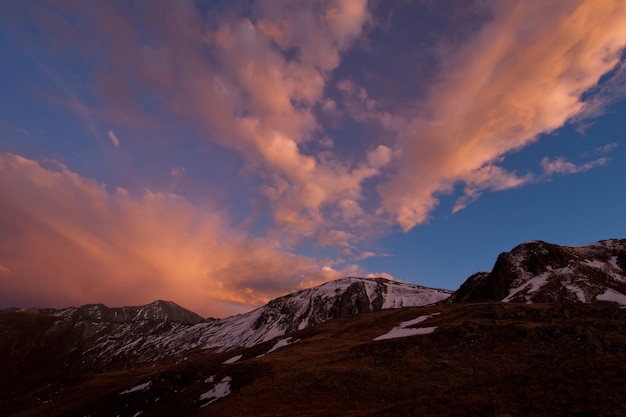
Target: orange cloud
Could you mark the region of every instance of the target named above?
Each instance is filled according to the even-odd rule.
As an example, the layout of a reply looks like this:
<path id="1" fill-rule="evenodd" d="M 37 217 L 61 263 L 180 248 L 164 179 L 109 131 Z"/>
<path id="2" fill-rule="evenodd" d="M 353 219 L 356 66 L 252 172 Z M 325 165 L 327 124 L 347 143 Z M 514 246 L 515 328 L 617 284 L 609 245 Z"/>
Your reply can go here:
<path id="1" fill-rule="evenodd" d="M 520 185 L 525 179 L 494 165 L 507 153 L 521 148 L 536 140 L 540 134 L 556 130 L 586 108 L 581 96 L 597 84 L 601 76 L 617 66 L 626 41 L 626 3 L 620 0 L 579 1 L 562 2 L 528 2 L 510 1 L 494 2 L 492 20 L 484 25 L 472 41 L 459 47 L 452 55 L 444 59 L 441 80 L 433 89 L 428 103 L 429 117 L 420 115 L 413 118 L 399 135 L 398 152 L 399 171 L 388 184 L 380 188 L 385 207 L 406 231 L 424 222 L 438 203 L 437 195 L 452 192 L 457 183 L 466 183 L 465 196 L 458 201 L 455 210 L 459 210 L 485 189 L 504 189 Z"/>
<path id="2" fill-rule="evenodd" d="M 247 238 L 243 233 L 226 228 L 227 218 L 217 210 L 193 205 L 177 195 L 147 191 L 141 196 L 134 196 L 124 189 L 108 192 L 103 184 L 81 177 L 59 164 L 53 169 L 46 169 L 36 162 L 8 153 L 0 153 L 0 304 L 17 303 L 23 306 L 62 306 L 101 302 L 114 306 L 145 303 L 158 299 L 171 299 L 202 314 L 213 316 L 223 316 L 245 311 L 310 283 L 320 283 L 354 270 L 354 266 L 330 271 L 321 268 L 326 263 L 285 251 L 277 244 L 268 240 Z"/>

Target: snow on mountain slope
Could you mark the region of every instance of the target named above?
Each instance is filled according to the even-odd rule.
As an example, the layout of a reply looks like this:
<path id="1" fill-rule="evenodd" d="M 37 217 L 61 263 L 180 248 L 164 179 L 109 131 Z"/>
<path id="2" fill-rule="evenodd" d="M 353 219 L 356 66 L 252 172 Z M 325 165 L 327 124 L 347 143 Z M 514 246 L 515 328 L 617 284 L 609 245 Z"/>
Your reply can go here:
<path id="1" fill-rule="evenodd" d="M 249 347 L 272 339 L 294 331 L 301 330 L 334 318 L 383 309 L 426 305 L 436 303 L 449 297 L 451 291 L 428 288 L 384 279 L 344 278 L 291 294 L 271 301 L 266 305 L 254 311 L 208 324 L 199 324 L 197 328 L 205 327 L 197 343 L 198 347 L 226 350 L 237 347 Z M 197 329 L 190 329 L 191 333 Z"/>
<path id="2" fill-rule="evenodd" d="M 110 308 L 100 304 L 95 304 L 58 310 L 29 310 L 31 315 L 35 313 L 56 319 L 46 331 L 45 339 L 51 343 L 65 346 L 65 356 L 80 355 L 80 363 L 74 366 L 90 368 L 98 366 L 103 369 L 124 368 L 127 364 L 146 363 L 172 358 L 184 359 L 186 352 L 201 349 L 209 349 L 221 352 L 243 347 L 250 347 L 297 330 L 301 330 L 337 317 L 390 308 L 426 305 L 443 300 L 450 295 L 450 291 L 427 288 L 383 279 L 345 278 L 278 298 L 251 312 L 223 319 L 205 319 L 171 302 L 157 301 L 148 305 L 135 307 Z M 33 348 L 39 340 L 38 336 L 33 338 Z"/>
<path id="3" fill-rule="evenodd" d="M 449 302 L 486 300 L 529 303 L 540 302 L 581 302 L 610 301 L 626 305 L 626 240 L 611 239 L 576 247 L 555 245 L 540 241 L 528 242 L 515 247 L 511 252 L 500 254 L 491 273 L 477 273 L 472 276 L 450 297 Z"/>

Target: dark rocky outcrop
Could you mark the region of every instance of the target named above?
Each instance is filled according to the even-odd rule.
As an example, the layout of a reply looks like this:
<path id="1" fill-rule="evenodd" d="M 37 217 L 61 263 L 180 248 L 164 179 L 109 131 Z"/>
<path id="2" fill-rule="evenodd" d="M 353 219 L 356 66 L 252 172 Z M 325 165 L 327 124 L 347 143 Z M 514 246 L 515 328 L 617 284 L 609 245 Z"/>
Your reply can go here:
<path id="1" fill-rule="evenodd" d="M 491 272 L 482 272 L 472 275 L 446 302 L 483 301 L 543 302 L 581 302 L 610 301 L 626 304 L 626 240 L 612 239 L 577 247 L 561 246 L 540 241 L 528 242 L 515 247 L 512 251 L 500 254 Z"/>

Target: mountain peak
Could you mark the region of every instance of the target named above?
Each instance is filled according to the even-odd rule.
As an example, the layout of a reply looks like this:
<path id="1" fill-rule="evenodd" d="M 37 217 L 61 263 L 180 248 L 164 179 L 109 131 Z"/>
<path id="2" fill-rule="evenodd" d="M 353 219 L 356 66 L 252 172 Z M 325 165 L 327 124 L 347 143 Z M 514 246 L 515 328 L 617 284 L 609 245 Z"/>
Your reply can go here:
<path id="1" fill-rule="evenodd" d="M 195 313 L 180 306 L 172 301 L 158 300 L 144 306 L 139 307 L 138 318 L 144 318 L 148 320 L 163 321 L 191 324 L 196 324 L 205 320 L 202 317 Z"/>
<path id="2" fill-rule="evenodd" d="M 563 246 L 540 241 L 533 241 L 520 244 L 510 251 L 499 255 L 491 272 L 474 274 L 455 292 L 449 301 L 506 301 L 527 303 L 536 302 L 583 302 L 608 301 L 626 304 L 626 239 L 608 239 L 581 246 Z"/>
<path id="3" fill-rule="evenodd" d="M 169 322 L 189 324 L 196 324 L 205 320 L 202 317 L 170 301 L 158 300 L 145 305 L 110 308 L 103 304 L 89 304 L 81 306 L 77 308 L 73 307 L 54 311 L 47 311 L 48 314 L 74 321 L 124 323 L 139 321 L 162 322 Z"/>
<path id="4" fill-rule="evenodd" d="M 434 289 L 381 278 L 370 278 L 346 277 L 326 283 L 272 300 L 265 306 L 251 313 L 256 316 L 253 328 L 258 331 L 255 338 L 262 333 L 264 338 L 275 331 L 279 331 L 284 334 L 322 323 L 330 319 L 385 309 L 434 304 L 449 297 L 452 291 Z"/>

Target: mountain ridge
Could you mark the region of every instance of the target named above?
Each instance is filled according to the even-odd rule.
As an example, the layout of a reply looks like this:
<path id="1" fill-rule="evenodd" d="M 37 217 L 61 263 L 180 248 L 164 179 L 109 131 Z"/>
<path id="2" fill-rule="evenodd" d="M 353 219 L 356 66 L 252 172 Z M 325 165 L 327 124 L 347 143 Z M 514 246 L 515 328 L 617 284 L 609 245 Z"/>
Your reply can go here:
<path id="1" fill-rule="evenodd" d="M 41 314 L 52 315 L 62 318 L 68 318 L 75 321 L 81 320 L 100 321 L 123 323 L 134 321 L 169 322 L 191 324 L 196 324 L 205 320 L 203 317 L 171 301 L 157 300 L 148 304 L 137 306 L 109 307 L 101 303 L 95 304 L 88 304 L 77 307 L 70 307 L 59 309 L 37 309 Z M 34 309 L 26 309 L 31 311 Z"/>
<path id="2" fill-rule="evenodd" d="M 254 346 L 337 318 L 386 309 L 449 303 L 488 301 L 503 301 L 527 303 L 546 302 L 613 302 L 626 306 L 626 239 L 609 239 L 582 246 L 562 246 L 540 241 L 525 242 L 498 256 L 491 272 L 480 272 L 471 276 L 454 292 L 379 278 L 347 277 L 279 297 L 250 312 L 221 319 L 206 319 L 170 301 L 159 300 L 142 306 L 110 308 L 100 303 L 62 309 L 24 309 L 19 311 L 53 317 L 53 321 L 40 320 L 42 326 L 48 326 L 40 337 L 50 343 L 67 344 L 65 353 L 68 363 L 74 363 L 76 354 L 82 357 L 78 368 L 122 369 L 137 364 L 157 363 L 195 351 L 221 352 Z M 23 342 L 30 350 L 42 343 L 37 339 Z M 9 328 L 8 333 L 20 335 L 19 329 Z"/>
<path id="3" fill-rule="evenodd" d="M 257 345 L 292 332 L 314 326 L 335 318 L 389 308 L 432 304 L 449 296 L 451 292 L 381 279 L 351 278 L 333 281 L 278 298 L 265 305 L 250 312 L 222 319 L 204 319 L 172 302 L 158 301 L 142 306 L 110 308 L 98 303 L 56 310 L 48 309 L 12 311 L 15 319 L 31 323 L 35 316 L 40 316 L 34 327 L 38 329 L 32 336 L 26 326 L 0 326 L 0 331 L 8 335 L 7 340 L 23 338 L 21 343 L 24 351 L 19 355 L 25 357 L 47 345 L 53 350 L 62 345 L 57 355 L 58 360 L 79 371 L 90 369 L 111 370 L 175 360 L 191 352 L 204 351 L 220 352 Z M 0 354 L 10 354 L 11 346 L 0 341 Z M 20 313 L 33 317 L 19 319 Z"/>
<path id="4" fill-rule="evenodd" d="M 538 240 L 522 243 L 508 252 L 504 252 L 499 255 L 491 272 L 479 272 L 470 276 L 446 302 L 498 301 L 509 302 L 577 302 L 586 303 L 600 301 L 616 302 L 626 306 L 626 239 L 608 239 L 584 245 L 574 246 L 557 245 Z"/>
<path id="5" fill-rule="evenodd" d="M 132 416 L 189 415 L 293 415 L 296 409 L 299 415 L 361 415 L 409 415 L 419 409 L 419 415 L 539 415 L 540 409 L 551 415 L 576 415 L 585 411 L 608 416 L 619 403 L 619 389 L 626 381 L 622 371 L 626 355 L 623 286 L 626 282 L 626 240 L 613 239 L 575 247 L 561 246 L 539 241 L 526 242 L 499 255 L 491 272 L 473 273 L 455 293 L 388 280 L 348 277 L 279 297 L 252 311 L 223 319 L 204 319 L 172 302 L 159 300 L 142 306 L 110 308 L 100 303 L 62 309 L 0 309 L 0 416 Z M 608 394 L 593 393 L 594 403 L 582 401 L 570 406 L 570 398 L 589 385 L 600 387 Z M 552 413 L 519 400 L 520 385 L 526 397 L 539 396 Z M 415 372 L 419 372 L 420 400 L 415 398 Z M 376 398 L 382 389 L 394 402 Z M 301 392 L 313 392 L 312 398 L 302 398 Z M 559 401 L 551 400 L 553 392 L 558 392 Z"/>

